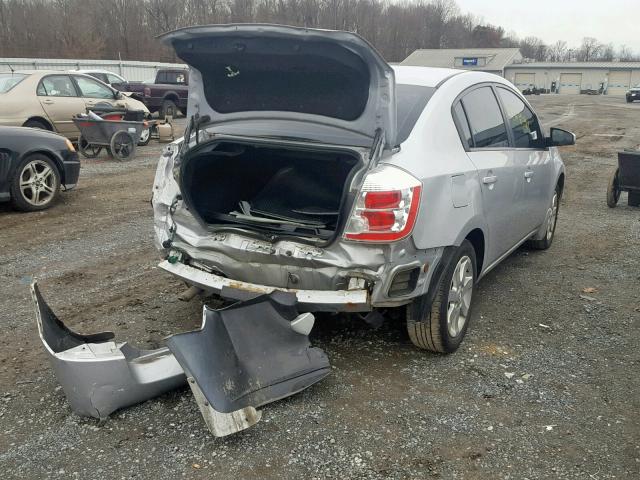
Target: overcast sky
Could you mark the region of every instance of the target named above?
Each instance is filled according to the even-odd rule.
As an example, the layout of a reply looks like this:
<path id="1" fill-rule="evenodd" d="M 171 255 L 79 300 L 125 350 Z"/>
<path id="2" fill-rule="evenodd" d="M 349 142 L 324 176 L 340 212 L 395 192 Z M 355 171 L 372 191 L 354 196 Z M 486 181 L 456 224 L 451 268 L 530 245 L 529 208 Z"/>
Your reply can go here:
<path id="1" fill-rule="evenodd" d="M 532 35 L 541 38 L 545 43 L 550 44 L 558 40 L 566 40 L 570 47 L 577 46 L 581 43 L 583 37 L 591 36 L 603 43 L 613 43 L 617 48 L 623 44 L 640 54 L 640 23 L 638 15 L 640 11 L 640 0 L 519 0 L 456 0 L 462 11 L 482 18 L 486 23 L 501 26 L 508 32 L 513 31 L 521 38 Z"/>

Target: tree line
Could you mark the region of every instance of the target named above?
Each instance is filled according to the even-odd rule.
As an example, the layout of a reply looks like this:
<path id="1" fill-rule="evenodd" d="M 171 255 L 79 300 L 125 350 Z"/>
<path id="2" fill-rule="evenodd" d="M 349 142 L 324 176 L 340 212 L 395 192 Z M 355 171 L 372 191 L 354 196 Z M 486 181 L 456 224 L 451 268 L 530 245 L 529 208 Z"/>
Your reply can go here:
<path id="1" fill-rule="evenodd" d="M 157 35 L 183 26 L 208 24 L 253 22 L 282 24 L 355 31 L 373 44 L 389 62 L 400 62 L 416 49 L 423 48 L 519 47 L 526 58 L 541 61 L 555 61 L 640 60 L 634 53 L 624 46 L 616 50 L 613 45 L 605 45 L 592 38 L 585 38 L 581 46 L 572 49 L 563 41 L 548 45 L 536 37 L 517 38 L 516 34 L 507 34 L 502 27 L 484 24 L 471 14 L 462 12 L 454 0 L 421 0 L 394 2 L 387 0 L 0 0 L 0 57 L 115 59 L 153 61 L 176 61 L 174 54 L 155 39 Z"/>

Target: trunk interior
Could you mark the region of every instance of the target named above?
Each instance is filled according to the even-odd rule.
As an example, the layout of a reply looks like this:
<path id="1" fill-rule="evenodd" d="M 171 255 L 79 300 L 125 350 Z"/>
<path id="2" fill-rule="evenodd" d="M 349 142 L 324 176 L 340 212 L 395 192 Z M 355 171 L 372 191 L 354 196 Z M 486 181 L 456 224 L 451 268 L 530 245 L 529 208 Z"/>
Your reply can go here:
<path id="1" fill-rule="evenodd" d="M 208 225 L 238 225 L 255 229 L 322 238 L 331 238 L 340 225 L 350 182 L 360 163 L 360 157 L 354 152 L 335 150 L 291 147 L 220 141 L 197 149 L 185 158 L 181 174 L 182 192 L 189 208 Z"/>

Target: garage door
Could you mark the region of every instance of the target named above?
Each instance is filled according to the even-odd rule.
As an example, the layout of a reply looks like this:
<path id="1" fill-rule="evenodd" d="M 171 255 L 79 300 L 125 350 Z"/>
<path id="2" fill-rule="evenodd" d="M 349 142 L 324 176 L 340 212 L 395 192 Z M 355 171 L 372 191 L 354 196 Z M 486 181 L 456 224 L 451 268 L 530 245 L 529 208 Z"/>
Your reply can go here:
<path id="1" fill-rule="evenodd" d="M 528 88 L 535 86 L 535 73 L 515 73 L 515 83 L 516 87 L 522 91 Z"/>
<path id="2" fill-rule="evenodd" d="M 630 86 L 631 76 L 631 71 L 611 71 L 608 78 L 608 83 L 607 94 L 612 95 L 624 95 L 628 90 Z"/>
<path id="3" fill-rule="evenodd" d="M 561 74 L 560 79 L 560 88 L 559 90 L 561 94 L 579 94 L 581 89 L 582 79 L 582 74 Z"/>

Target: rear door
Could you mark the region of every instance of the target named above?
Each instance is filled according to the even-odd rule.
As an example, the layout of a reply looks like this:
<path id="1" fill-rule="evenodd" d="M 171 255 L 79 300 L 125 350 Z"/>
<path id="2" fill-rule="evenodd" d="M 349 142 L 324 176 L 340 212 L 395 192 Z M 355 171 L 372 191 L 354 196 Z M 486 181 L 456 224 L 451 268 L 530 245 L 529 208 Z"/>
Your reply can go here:
<path id="1" fill-rule="evenodd" d="M 553 183 L 553 168 L 549 152 L 545 147 L 544 137 L 541 130 L 538 119 L 534 113 L 516 93 L 505 87 L 496 87 L 497 92 L 507 119 L 507 123 L 511 131 L 514 145 L 514 163 L 523 176 L 522 205 L 521 219 L 527 233 L 537 228 L 545 219 L 546 211 L 551 199 Z"/>
<path id="2" fill-rule="evenodd" d="M 78 132 L 72 121 L 72 117 L 79 113 L 84 113 L 85 107 L 83 100 L 80 98 L 79 93 L 70 75 L 62 74 L 44 76 L 39 83 L 36 93 L 41 104 L 46 114 L 53 124 L 57 132 L 63 135 L 72 137 L 77 136 Z"/>
<path id="3" fill-rule="evenodd" d="M 487 244 L 488 265 L 492 263 L 514 246 L 524 235 L 519 215 L 522 177 L 516 164 L 514 153 L 510 145 L 510 139 L 500 106 L 495 95 L 494 90 L 490 85 L 485 84 L 467 91 L 454 106 L 454 115 L 461 133 L 467 136 L 467 152 L 478 171 L 482 192 L 483 210 L 489 229 L 489 240 Z"/>

